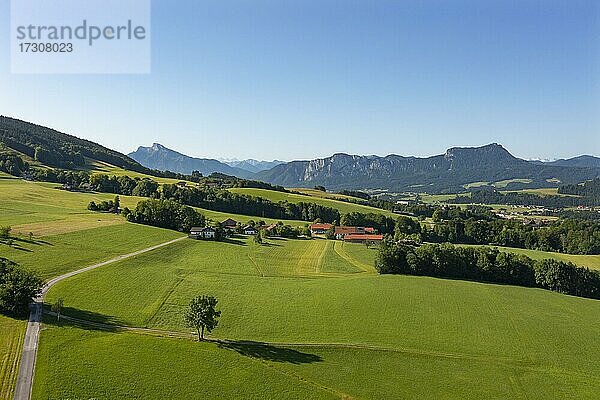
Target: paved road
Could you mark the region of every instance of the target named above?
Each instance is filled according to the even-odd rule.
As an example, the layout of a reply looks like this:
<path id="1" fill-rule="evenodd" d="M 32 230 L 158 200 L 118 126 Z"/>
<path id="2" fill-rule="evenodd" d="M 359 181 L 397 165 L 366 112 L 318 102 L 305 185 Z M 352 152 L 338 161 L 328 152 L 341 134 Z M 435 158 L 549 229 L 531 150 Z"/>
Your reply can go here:
<path id="1" fill-rule="evenodd" d="M 26 331 L 19 370 L 16 385 L 14 397 L 15 400 L 29 400 L 31 396 L 38 345 L 40 328 L 43 310 L 43 304 L 44 298 L 48 290 L 55 284 L 63 280 L 78 274 L 103 266 L 148 252 L 174 243 L 186 238 L 182 237 L 177 239 L 173 240 L 118 257 L 59 276 L 47 282 L 43 287 L 40 295 L 34 300 L 30 306 L 30 314 Z"/>

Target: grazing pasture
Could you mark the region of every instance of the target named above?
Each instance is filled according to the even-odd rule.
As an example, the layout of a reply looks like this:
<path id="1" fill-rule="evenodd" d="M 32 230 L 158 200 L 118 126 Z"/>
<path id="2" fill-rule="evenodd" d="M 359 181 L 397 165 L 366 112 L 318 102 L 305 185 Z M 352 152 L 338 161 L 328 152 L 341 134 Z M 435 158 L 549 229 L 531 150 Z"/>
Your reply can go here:
<path id="1" fill-rule="evenodd" d="M 36 271 L 45 279 L 49 278 L 112 258 L 116 256 L 129 253 L 183 236 L 177 232 L 153 227 L 129 223 L 76 231 L 58 235 L 46 236 L 42 238 L 34 238 L 32 242 L 25 238 L 15 240 L 13 246 L 0 245 L 0 257 L 4 257 L 19 263 L 23 266 Z"/>
<path id="2" fill-rule="evenodd" d="M 337 200 L 349 200 L 357 202 L 366 202 L 366 200 L 360 198 L 342 194 L 338 193 L 324 192 L 320 190 L 307 188 L 290 188 L 289 190 L 313 197 L 330 199 Z"/>
<path id="3" fill-rule="evenodd" d="M 378 276 L 373 269 L 376 249 L 340 241 L 269 239 L 262 245 L 255 244 L 251 237 L 239 236 L 224 242 L 185 240 L 56 283 L 46 297 L 48 305 L 63 297 L 65 315 L 98 322 L 173 331 L 160 334 L 103 330 L 46 317 L 40 343 L 33 392 L 33 399 L 83 398 L 138 399 L 241 398 L 359 398 L 536 399 L 561 398 L 595 399 L 600 389 L 600 302 L 537 289 L 411 276 Z M 0 245 L 0 256 L 12 259 L 48 278 L 181 236 L 178 232 L 127 223 L 119 216 L 87 212 L 88 201 L 113 199 L 110 194 L 72 193 L 55 189 L 56 184 L 34 183 L 0 176 L 0 205 L 0 225 L 12 224 L 16 229 L 40 224 L 32 242 L 20 235 L 12 246 Z M 192 297 L 202 293 L 217 296 L 222 313 L 219 325 L 209 337 L 230 340 L 226 343 L 198 343 L 186 337 L 191 331 L 183 324 L 182 313 Z M 11 398 L 25 322 L 0 316 L 0 397 Z M 596 256 L 575 256 L 504 248 L 538 258 L 550 256 L 598 268 Z M 217 221 L 230 217 L 242 222 L 258 218 L 199 210 Z M 135 206 L 138 198 L 121 196 L 123 206 Z M 304 201 L 317 200 L 356 206 L 348 203 L 297 195 Z"/>
<path id="4" fill-rule="evenodd" d="M 26 235 L 31 231 L 36 236 L 44 236 L 61 234 L 99 227 L 125 224 L 125 219 L 119 215 L 87 211 L 87 206 L 90 201 L 100 202 L 114 199 L 115 195 L 106 193 L 89 193 L 71 192 L 58 189 L 61 185 L 53 183 L 29 182 L 0 173 L 0 225 L 12 225 L 14 233 Z M 219 222 L 231 217 L 242 224 L 252 220 L 256 221 L 263 220 L 268 224 L 275 223 L 280 220 L 234 214 L 195 208 L 199 212 L 205 215 L 208 219 Z M 133 209 L 143 197 L 127 196 L 120 195 L 121 206 Z M 304 226 L 308 222 L 285 219 L 285 223 L 294 226 Z"/>
<path id="5" fill-rule="evenodd" d="M 60 282 L 49 292 L 48 301 L 63 297 L 68 315 L 105 322 L 187 332 L 181 317 L 188 300 L 199 292 L 215 295 L 223 312 L 220 324 L 212 336 L 227 339 L 286 344 L 312 344 L 317 347 L 299 349 L 324 359 L 322 363 L 307 364 L 281 363 L 276 368 L 353 397 L 384 398 L 400 392 L 404 398 L 427 392 L 424 397 L 436 398 L 447 389 L 447 398 L 463 398 L 469 390 L 473 398 L 529 397 L 534 398 L 562 397 L 593 398 L 592 393 L 600 389 L 600 340 L 600 304 L 596 301 L 536 289 L 409 276 L 379 276 L 362 270 L 341 256 L 323 240 L 295 240 L 263 246 L 243 241 L 227 244 L 185 241 Z M 367 263 L 373 256 L 373 250 L 357 244 L 345 244 L 345 255 L 356 262 Z M 298 268 L 298 260 L 307 265 L 322 265 L 320 269 Z M 324 266 L 328 264 L 339 266 L 329 273 Z M 381 385 L 365 385 L 374 379 Z M 244 255 L 252 257 L 254 262 L 244 260 Z"/>
<path id="6" fill-rule="evenodd" d="M 0 315 L 0 399 L 12 399 L 13 392 L 18 370 L 21 353 L 26 326 L 26 320 L 19 320 Z"/>
<path id="7" fill-rule="evenodd" d="M 81 329 L 65 326 L 52 326 L 42 332 L 40 348 L 33 391 L 33 399 L 142 399 L 218 399 L 229 398 L 258 399 L 334 399 L 339 397 L 317 384 L 277 369 L 274 365 L 288 359 L 298 362 L 318 362 L 318 357 L 293 350 L 281 350 L 270 347 L 256 351 L 249 347 L 252 357 L 213 344 L 130 333 L 114 333 Z M 276 361 L 266 361 L 267 357 Z"/>

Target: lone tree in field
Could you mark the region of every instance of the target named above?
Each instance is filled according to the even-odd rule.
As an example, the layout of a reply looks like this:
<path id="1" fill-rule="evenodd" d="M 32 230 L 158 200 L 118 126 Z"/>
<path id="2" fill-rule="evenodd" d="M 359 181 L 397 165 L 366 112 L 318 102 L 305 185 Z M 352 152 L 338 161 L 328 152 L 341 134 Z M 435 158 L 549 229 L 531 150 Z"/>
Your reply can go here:
<path id="1" fill-rule="evenodd" d="M 204 334 L 205 328 L 209 333 L 219 324 L 217 319 L 221 316 L 221 311 L 214 310 L 218 302 L 216 298 L 212 296 L 201 295 L 194 298 L 190 303 L 186 311 L 184 318 L 187 325 L 196 329 L 198 333 L 198 341 L 203 340 L 204 338 Z"/>
<path id="2" fill-rule="evenodd" d="M 56 313 L 57 317 L 57 321 L 60 322 L 60 318 L 63 307 L 64 302 L 62 298 L 60 298 L 53 304 L 52 305 L 51 310 Z"/>

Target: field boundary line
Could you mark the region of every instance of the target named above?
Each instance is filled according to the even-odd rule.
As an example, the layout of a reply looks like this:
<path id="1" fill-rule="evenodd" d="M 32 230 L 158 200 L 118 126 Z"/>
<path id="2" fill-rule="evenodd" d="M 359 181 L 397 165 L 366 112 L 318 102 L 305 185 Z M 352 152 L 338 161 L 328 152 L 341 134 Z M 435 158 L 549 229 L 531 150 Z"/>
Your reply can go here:
<path id="1" fill-rule="evenodd" d="M 173 284 L 163 295 L 160 300 L 158 305 L 149 317 L 146 322 L 146 326 L 150 326 L 151 324 L 167 301 L 171 296 L 180 284 L 184 281 L 187 276 L 191 274 L 191 272 L 189 272 L 177 277 L 176 281 Z"/>
<path id="2" fill-rule="evenodd" d="M 187 238 L 187 235 L 179 238 L 175 239 L 127 254 L 118 256 L 106 261 L 73 271 L 64 274 L 47 281 L 42 288 L 41 292 L 30 305 L 30 313 L 23 344 L 20 364 L 14 394 L 14 400 L 27 400 L 31 399 L 39 339 L 39 335 L 43 311 L 43 304 L 45 296 L 49 289 L 58 282 L 79 274 L 107 265 L 133 257 L 180 241 Z"/>
<path id="3" fill-rule="evenodd" d="M 235 343 L 259 343 L 272 346 L 310 348 L 329 348 L 354 349 L 400 353 L 414 355 L 460 360 L 460 359 L 484 362 L 491 362 L 499 364 L 513 366 L 517 365 L 524 366 L 533 366 L 534 362 L 524 359 L 520 360 L 510 358 L 470 354 L 456 353 L 398 347 L 391 347 L 359 343 L 314 342 L 278 342 L 242 340 L 238 340 L 213 337 L 215 338 L 205 338 L 205 341 L 224 344 Z M 196 334 L 192 332 L 188 333 L 181 331 L 172 331 L 159 329 L 110 324 L 86 320 L 61 314 L 61 319 L 67 320 L 82 325 L 86 325 L 109 331 L 125 331 L 146 334 L 154 334 L 159 336 L 189 338 L 195 338 Z M 45 312 L 45 314 L 56 316 L 55 312 Z"/>
<path id="4" fill-rule="evenodd" d="M 247 254 L 247 256 L 250 260 L 251 262 L 254 266 L 256 270 L 261 277 L 265 277 L 264 273 L 260 268 L 257 262 L 252 258 L 250 254 Z M 240 275 L 244 275 L 242 274 L 237 274 Z"/>
<path id="5" fill-rule="evenodd" d="M 362 270 L 364 273 L 373 274 L 375 273 L 374 268 L 368 265 L 358 261 L 351 257 L 342 247 L 346 244 L 343 242 L 334 241 L 334 249 L 337 254 L 342 258 L 351 264 Z M 336 246 L 339 242 L 340 246 Z"/>
<path id="6" fill-rule="evenodd" d="M 587 374 L 580 370 L 571 370 L 560 368 L 556 369 L 548 365 L 541 365 L 527 359 L 518 359 L 498 356 L 457 353 L 401 347 L 391 347 L 359 343 L 311 342 L 279 342 L 240 340 L 213 337 L 215 338 L 205 338 L 205 341 L 218 344 L 243 343 L 261 344 L 278 347 L 312 348 L 335 349 L 353 349 L 396 353 L 412 356 L 418 356 L 456 360 L 465 360 L 483 363 L 487 363 L 536 372 L 541 372 L 551 374 L 596 377 Z M 148 334 L 163 337 L 195 340 L 197 335 L 193 332 L 177 331 L 109 324 L 85 320 L 61 314 L 61 319 L 67 320 L 79 325 L 90 326 L 110 332 L 130 332 L 140 334 Z M 56 313 L 46 311 L 45 314 L 56 316 Z"/>

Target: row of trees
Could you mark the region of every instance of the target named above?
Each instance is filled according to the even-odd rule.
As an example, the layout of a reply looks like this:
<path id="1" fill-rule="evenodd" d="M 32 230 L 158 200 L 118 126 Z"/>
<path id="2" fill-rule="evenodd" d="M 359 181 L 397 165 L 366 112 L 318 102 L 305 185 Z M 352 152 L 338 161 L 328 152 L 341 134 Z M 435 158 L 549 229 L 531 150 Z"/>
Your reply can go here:
<path id="1" fill-rule="evenodd" d="M 375 265 L 379 274 L 405 274 L 469 280 L 516 285 L 530 287 L 537 287 L 577 296 L 600 299 L 600 273 L 573 264 L 550 259 L 535 261 L 528 257 L 498 251 L 497 249 L 460 247 L 449 244 L 428 244 L 418 247 L 399 245 L 389 240 L 383 242 L 379 247 Z"/>
<path id="2" fill-rule="evenodd" d="M 382 234 L 393 233 L 396 225 L 396 220 L 379 213 L 369 213 L 351 212 L 343 215 L 340 221 L 340 225 L 347 226 L 353 226 L 372 227 Z"/>
<path id="3" fill-rule="evenodd" d="M 148 225 L 169 229 L 189 232 L 190 228 L 196 226 L 200 227 L 205 225 L 206 220 L 204 216 L 193 209 L 192 207 L 186 206 L 174 201 L 162 199 L 147 199 L 139 202 L 134 210 L 130 210 L 126 207 L 122 212 L 129 222 L 131 222 Z"/>
<path id="4" fill-rule="evenodd" d="M 489 244 L 510 247 L 524 248 L 538 250 L 560 252 L 572 254 L 600 254 L 600 221 L 568 220 L 561 220 L 555 221 L 545 226 L 525 225 L 522 221 L 499 219 L 491 221 L 477 220 L 461 220 L 456 219 L 436 223 L 431 230 L 423 225 L 421 235 L 423 241 L 435 242 L 440 243 L 444 242 L 468 244 Z"/>
<path id="5" fill-rule="evenodd" d="M 598 196 L 594 197 L 589 196 L 583 197 L 561 196 L 542 196 L 534 194 L 521 192 L 509 192 L 503 193 L 498 190 L 481 190 L 473 191 L 470 196 L 459 196 L 447 202 L 458 204 L 468 204 L 472 203 L 483 204 L 501 204 L 514 205 L 539 206 L 551 208 L 560 208 L 575 207 L 581 205 L 591 206 L 600 205 L 600 199 Z"/>
<path id="6" fill-rule="evenodd" d="M 329 222 L 340 220 L 340 212 L 336 209 L 314 203 L 307 202 L 291 203 L 286 201 L 274 202 L 264 198 L 234 193 L 226 190 L 198 187 L 180 187 L 176 185 L 168 184 L 162 186 L 161 198 L 175 200 L 183 204 L 223 212 L 243 214 L 276 219 L 294 219 L 308 221 L 319 219 Z"/>

